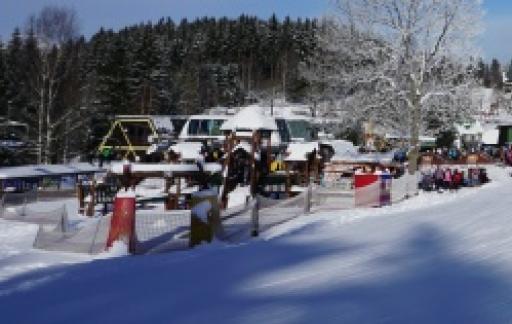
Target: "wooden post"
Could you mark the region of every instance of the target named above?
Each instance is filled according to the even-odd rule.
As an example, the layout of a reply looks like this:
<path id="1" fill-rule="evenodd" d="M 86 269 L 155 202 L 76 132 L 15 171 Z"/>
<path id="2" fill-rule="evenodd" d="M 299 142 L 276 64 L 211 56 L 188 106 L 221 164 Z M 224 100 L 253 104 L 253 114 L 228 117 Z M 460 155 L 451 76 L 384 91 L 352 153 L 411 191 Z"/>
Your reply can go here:
<path id="1" fill-rule="evenodd" d="M 318 155 L 316 149 L 313 151 L 314 157 L 314 171 L 315 183 L 319 184 L 318 183 L 320 182 L 319 171 L 319 167 L 320 161 L 318 157 Z"/>
<path id="2" fill-rule="evenodd" d="M 86 216 L 92 217 L 93 215 L 94 217 L 94 209 L 96 202 L 96 182 L 94 179 L 91 184 L 89 196 L 90 196 L 90 200 L 88 203 L 86 214 Z"/>
<path id="3" fill-rule="evenodd" d="M 256 169 L 255 156 L 255 152 L 257 148 L 256 144 L 257 132 L 258 131 L 254 131 L 251 140 L 251 153 L 250 168 L 251 166 L 250 173 L 250 192 L 253 197 L 256 193 Z"/>
<path id="4" fill-rule="evenodd" d="M 304 213 L 306 214 L 310 213 L 311 209 L 312 190 L 312 188 L 311 184 L 309 184 L 306 192 L 304 204 Z"/>
<path id="5" fill-rule="evenodd" d="M 289 198 L 291 194 L 291 182 L 289 166 L 288 162 L 283 162 L 285 163 L 286 177 L 286 189 L 285 187 L 287 197 Z"/>
<path id="6" fill-rule="evenodd" d="M 305 183 L 307 185 L 309 185 L 310 181 L 310 172 L 309 163 L 309 159 L 307 159 L 305 165 L 305 178 L 306 176 Z"/>
<path id="7" fill-rule="evenodd" d="M 171 187 L 172 183 L 172 178 L 169 176 L 165 176 L 165 192 L 168 193 Z"/>
<path id="8" fill-rule="evenodd" d="M 251 219 L 252 227 L 251 234 L 254 238 L 255 237 L 259 235 L 259 199 L 256 195 L 254 198 L 253 205 L 251 211 Z"/>
<path id="9" fill-rule="evenodd" d="M 271 148 L 271 134 L 267 140 L 267 170 L 270 174 L 271 166 L 271 159 L 272 155 Z"/>
<path id="10" fill-rule="evenodd" d="M 221 208 L 223 209 L 227 208 L 227 194 L 228 190 L 227 185 L 228 174 L 231 158 L 232 150 L 234 146 L 234 143 L 235 137 L 233 133 L 230 133 L 227 137 L 226 141 L 224 145 L 225 149 L 224 171 L 223 178 L 223 186 L 222 184 L 223 191 L 221 194 Z"/>
<path id="11" fill-rule="evenodd" d="M 83 215 L 84 211 L 84 192 L 82 183 L 78 183 L 77 186 L 77 197 L 79 205 L 78 212 Z"/>
<path id="12" fill-rule="evenodd" d="M 177 178 L 176 179 L 176 191 L 175 200 L 175 204 L 174 208 L 177 209 L 178 209 L 179 205 L 179 201 L 181 194 L 181 178 L 179 177 Z"/>

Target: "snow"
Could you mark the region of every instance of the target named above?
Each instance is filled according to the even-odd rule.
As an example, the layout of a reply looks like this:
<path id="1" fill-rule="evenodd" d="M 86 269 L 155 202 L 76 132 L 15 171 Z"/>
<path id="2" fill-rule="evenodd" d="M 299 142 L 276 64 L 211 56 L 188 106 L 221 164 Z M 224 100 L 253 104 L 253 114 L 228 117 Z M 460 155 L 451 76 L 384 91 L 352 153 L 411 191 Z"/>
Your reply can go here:
<path id="1" fill-rule="evenodd" d="M 497 145 L 499 140 L 499 129 L 491 129 L 484 131 L 482 137 L 482 143 L 488 145 Z"/>
<path id="2" fill-rule="evenodd" d="M 423 193 L 402 203 L 390 207 L 312 213 L 263 232 L 258 239 L 239 245 L 227 245 L 218 241 L 190 251 L 128 258 L 111 258 L 87 262 L 71 260 L 75 264 L 62 264 L 70 257 L 49 253 L 42 254 L 29 249 L 26 241 L 31 234 L 31 226 L 7 223 L 8 227 L 0 226 L 1 243 L 0 272 L 0 312 L 3 323 L 65 323 L 76 322 L 229 323 L 509 323 L 512 319 L 512 227 L 509 210 L 512 180 L 508 175 L 510 170 L 493 167 L 488 171 L 494 182 L 478 189 L 465 189 L 452 193 Z M 5 267 L 15 266 L 17 260 L 5 256 L 10 253 L 17 253 L 18 258 L 34 258 L 42 263 L 18 273 Z"/>
<path id="3" fill-rule="evenodd" d="M 247 202 L 247 198 L 250 197 L 250 187 L 248 186 L 237 186 L 233 191 L 229 192 L 228 197 L 228 204 L 227 208 L 231 208 L 245 205 Z"/>
<path id="4" fill-rule="evenodd" d="M 136 196 L 136 191 L 132 190 L 133 189 L 129 189 L 127 190 L 120 190 L 116 195 L 117 198 L 135 198 Z"/>
<path id="5" fill-rule="evenodd" d="M 170 116 L 166 116 L 152 115 L 151 118 L 157 130 L 164 130 L 169 133 L 171 133 L 174 129 L 173 125 L 171 121 L 171 117 Z"/>
<path id="6" fill-rule="evenodd" d="M 309 142 L 311 143 L 290 143 L 288 146 L 287 150 L 288 156 L 286 156 L 285 161 L 307 161 L 307 155 L 311 153 L 316 149 L 318 152 L 318 143 L 314 142 Z"/>
<path id="7" fill-rule="evenodd" d="M 19 178 L 23 178 L 47 176 L 68 174 L 70 175 L 74 174 L 93 173 L 103 172 L 104 170 L 88 163 L 74 163 L 70 164 L 64 164 L 46 165 L 42 164 L 38 165 L 30 165 L 0 168 L 0 179 Z"/>
<path id="8" fill-rule="evenodd" d="M 322 144 L 326 144 L 332 146 L 333 150 L 334 148 L 335 155 L 340 155 L 340 156 L 347 153 L 357 153 L 357 147 L 354 146 L 352 142 L 345 140 L 332 140 L 328 141 L 322 141 Z"/>
<path id="9" fill-rule="evenodd" d="M 477 110 L 481 113 L 490 113 L 492 104 L 496 102 L 496 95 L 494 89 L 490 88 L 481 87 L 473 90 L 471 97 L 472 105 L 478 108 Z"/>
<path id="10" fill-rule="evenodd" d="M 387 164 L 391 163 L 394 157 L 394 151 L 383 153 L 378 152 L 372 153 L 363 153 L 347 151 L 343 153 L 335 153 L 331 160 L 333 162 L 356 163 L 376 163 Z"/>
<path id="11" fill-rule="evenodd" d="M 144 163 L 131 163 L 131 172 L 199 172 L 197 165 L 193 164 L 166 164 Z M 220 164 L 216 163 L 206 163 L 203 165 L 204 171 L 213 173 L 220 172 L 222 168 Z M 111 165 L 111 172 L 118 174 L 123 174 L 123 167 L 124 163 L 116 163 Z"/>
<path id="12" fill-rule="evenodd" d="M 479 121 L 475 121 L 475 122 L 460 124 L 456 124 L 454 125 L 457 132 L 459 136 L 466 135 L 476 135 L 480 134 L 481 135 L 484 131 L 480 122 Z"/>
<path id="13" fill-rule="evenodd" d="M 192 214 L 199 218 L 201 220 L 205 223 L 209 222 L 208 221 L 208 214 L 212 208 L 212 204 L 207 200 L 206 200 L 199 203 L 192 208 Z"/>
<path id="14" fill-rule="evenodd" d="M 135 188 L 135 193 L 137 197 L 143 197 L 147 198 L 154 197 L 160 197 L 164 194 L 165 188 L 165 179 L 161 178 L 146 178 L 140 182 Z"/>
<path id="15" fill-rule="evenodd" d="M 226 131 L 249 130 L 266 130 L 277 131 L 278 129 L 276 124 L 274 118 L 264 115 L 264 110 L 261 106 L 252 105 L 245 108 L 229 119 L 221 126 L 221 130 Z"/>
<path id="16" fill-rule="evenodd" d="M 174 152 L 180 155 L 181 160 L 190 160 L 195 161 L 202 160 L 205 158 L 201 154 L 201 152 L 203 145 L 202 143 L 194 142 L 183 142 L 170 146 L 169 150 Z"/>

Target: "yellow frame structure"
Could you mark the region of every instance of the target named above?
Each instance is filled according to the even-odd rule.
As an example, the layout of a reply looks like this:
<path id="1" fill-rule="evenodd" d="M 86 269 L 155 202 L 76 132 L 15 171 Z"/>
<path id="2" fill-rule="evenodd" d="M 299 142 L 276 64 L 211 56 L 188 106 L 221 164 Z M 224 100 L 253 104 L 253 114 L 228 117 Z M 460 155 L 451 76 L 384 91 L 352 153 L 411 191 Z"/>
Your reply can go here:
<path id="1" fill-rule="evenodd" d="M 147 123 L 154 136 L 158 136 L 158 133 L 151 117 L 139 116 L 135 118 L 125 117 L 116 118 L 108 132 L 104 137 L 101 143 L 98 148 L 98 150 L 100 153 L 105 149 L 114 149 L 114 146 L 106 145 L 107 142 L 111 137 L 116 128 L 118 126 L 127 144 L 123 146 L 115 146 L 115 148 L 121 151 L 126 151 L 123 158 L 127 160 L 131 153 L 134 159 L 137 155 L 137 151 L 147 151 L 150 145 L 144 146 L 140 146 L 133 145 L 128 135 L 123 127 L 122 127 L 124 123 Z"/>

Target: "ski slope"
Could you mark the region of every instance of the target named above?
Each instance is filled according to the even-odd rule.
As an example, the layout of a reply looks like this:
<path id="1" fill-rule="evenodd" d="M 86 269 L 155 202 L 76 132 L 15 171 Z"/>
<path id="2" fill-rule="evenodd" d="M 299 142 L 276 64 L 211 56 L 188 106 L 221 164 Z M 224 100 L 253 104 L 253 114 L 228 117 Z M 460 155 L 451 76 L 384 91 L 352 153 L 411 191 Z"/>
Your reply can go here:
<path id="1" fill-rule="evenodd" d="M 126 257 L 84 261 L 72 264 L 51 264 L 15 275 L 1 276 L 9 265 L 8 247 L 0 245 L 0 320 L 5 323 L 322 323 L 510 323 L 512 318 L 512 226 L 510 211 L 512 191 L 512 180 L 504 169 L 494 168 L 489 173 L 494 182 L 479 189 L 464 189 L 456 193 L 426 193 L 397 205 L 379 209 L 364 209 L 314 214 L 301 217 L 263 233 L 259 239 L 235 246 L 229 246 L 219 242 L 190 251 L 138 257 Z M 0 235 L 28 239 L 26 231 L 13 229 L 9 234 L 2 229 Z M 30 250 L 20 250 L 20 255 L 35 253 Z"/>

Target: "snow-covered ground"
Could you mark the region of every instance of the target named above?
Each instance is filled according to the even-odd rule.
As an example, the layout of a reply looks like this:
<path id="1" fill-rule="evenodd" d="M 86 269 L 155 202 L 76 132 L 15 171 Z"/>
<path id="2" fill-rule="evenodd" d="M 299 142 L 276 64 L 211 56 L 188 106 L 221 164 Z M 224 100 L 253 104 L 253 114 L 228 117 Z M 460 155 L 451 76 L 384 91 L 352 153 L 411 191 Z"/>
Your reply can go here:
<path id="1" fill-rule="evenodd" d="M 512 323 L 512 223 L 510 219 L 510 198 L 512 194 L 512 180 L 504 169 L 489 170 L 494 182 L 479 189 L 465 189 L 455 193 L 426 193 L 397 205 L 380 209 L 367 209 L 324 212 L 301 217 L 263 233 L 259 239 L 233 247 L 219 242 L 190 251 L 137 257 L 110 258 L 98 260 L 76 260 L 67 255 L 36 252 L 30 248 L 31 225 L 0 223 L 0 320 L 6 323 L 142 323 L 425 323 Z M 8 268 L 19 258 L 31 258 L 35 256 L 41 260 L 41 266 L 16 274 Z"/>
<path id="2" fill-rule="evenodd" d="M 82 254 L 70 253 L 49 252 L 32 248 L 38 229 L 38 225 L 0 219 L 0 283 L 12 278 L 34 270 L 46 268 L 51 266 L 68 265 L 83 262 L 87 262 L 95 259 L 126 254 L 119 251 L 119 246 L 113 250 L 94 257 Z M 82 227 L 88 222 L 95 221 L 94 219 L 78 215 L 78 203 L 76 199 L 72 198 L 46 202 L 39 202 L 27 204 L 27 209 L 42 212 L 52 211 L 60 208 L 65 204 L 68 215 L 69 222 L 71 226 Z M 4 292 L 0 292 L 0 297 L 3 293 Z"/>

